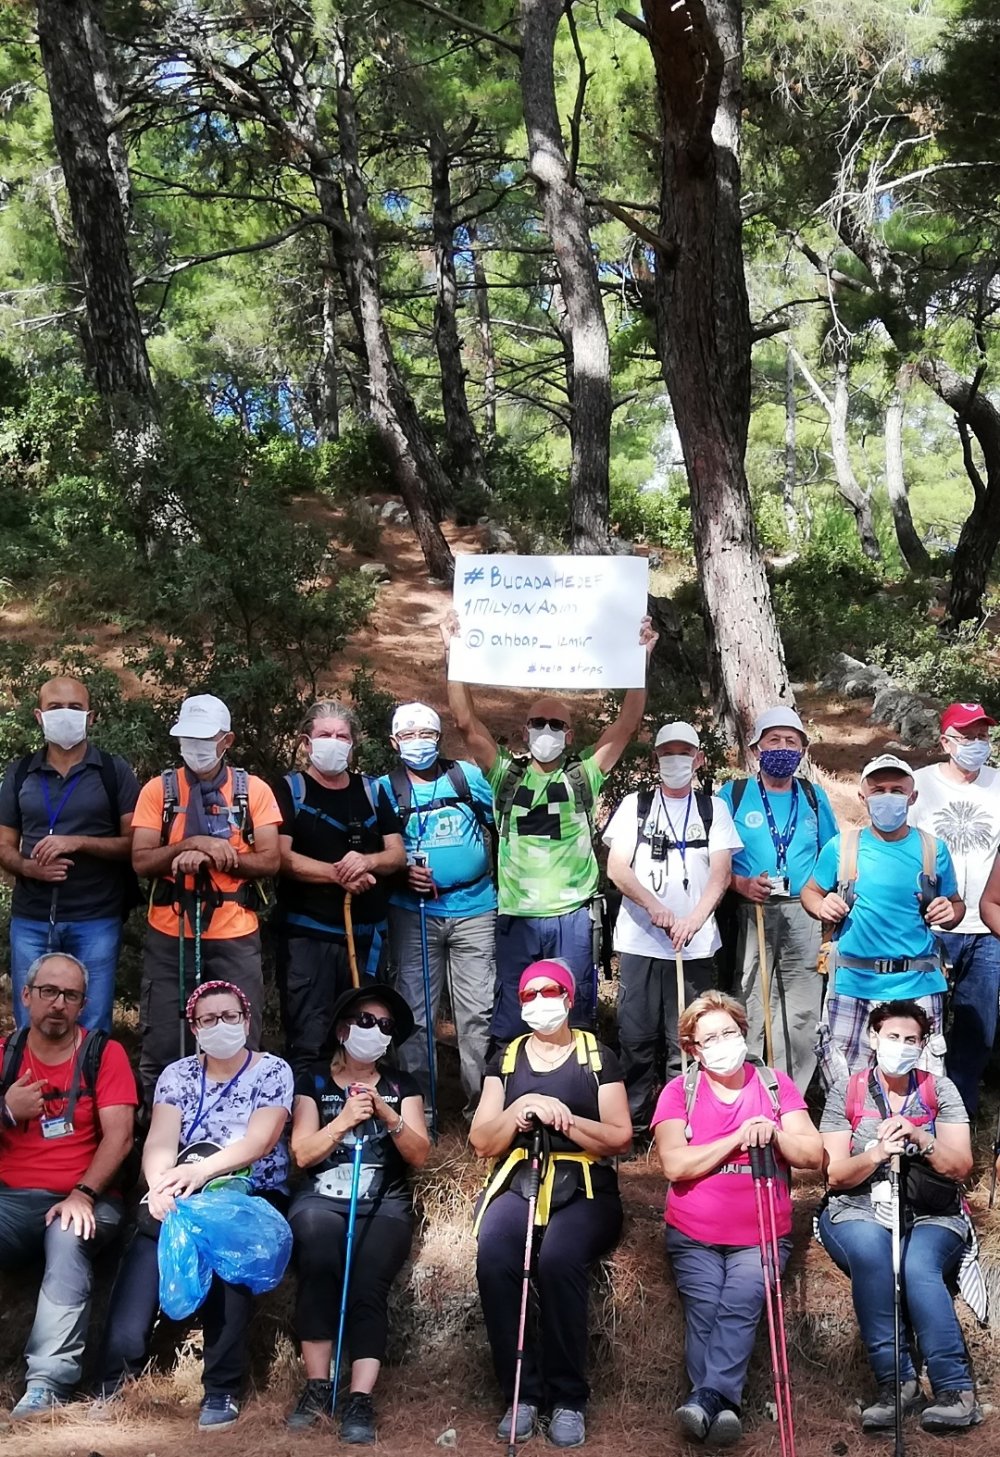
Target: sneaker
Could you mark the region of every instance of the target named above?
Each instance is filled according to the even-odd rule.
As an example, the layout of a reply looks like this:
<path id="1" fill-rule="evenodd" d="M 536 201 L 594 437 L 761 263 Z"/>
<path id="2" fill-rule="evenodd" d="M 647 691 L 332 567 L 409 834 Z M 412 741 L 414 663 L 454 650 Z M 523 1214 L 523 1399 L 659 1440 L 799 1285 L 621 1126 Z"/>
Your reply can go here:
<path id="1" fill-rule="evenodd" d="M 554 1406 L 548 1428 L 548 1439 L 554 1445 L 561 1448 L 573 1448 L 582 1446 L 585 1442 L 586 1434 L 584 1412 L 578 1409 Z"/>
<path id="2" fill-rule="evenodd" d="M 705 1438 L 706 1444 L 713 1447 L 722 1448 L 734 1445 L 740 1441 L 743 1434 L 739 1411 L 731 1403 L 725 1402 L 723 1407 L 712 1421 Z"/>
<path id="3" fill-rule="evenodd" d="M 31 1383 L 27 1387 L 23 1395 L 11 1411 L 11 1420 L 24 1420 L 47 1416 L 65 1405 L 64 1400 L 50 1387 L 41 1383 Z"/>
<path id="4" fill-rule="evenodd" d="M 206 1395 L 201 1404 L 198 1425 L 199 1429 L 221 1430 L 234 1424 L 239 1416 L 239 1405 L 228 1393 Z"/>
<path id="5" fill-rule="evenodd" d="M 340 1428 L 340 1439 L 346 1443 L 367 1445 L 374 1444 L 376 1437 L 375 1413 L 372 1398 L 369 1393 L 351 1392 L 342 1414 Z"/>
<path id="6" fill-rule="evenodd" d="M 718 1392 L 710 1388 L 695 1388 L 686 1401 L 675 1412 L 675 1416 L 683 1433 L 692 1440 L 703 1441 L 724 1406 L 724 1400 Z"/>
<path id="7" fill-rule="evenodd" d="M 535 1434 L 538 1428 L 538 1406 L 519 1400 L 517 1422 L 514 1437 L 514 1441 L 526 1441 Z M 513 1404 L 507 1408 L 496 1429 L 496 1435 L 501 1441 L 509 1443 L 511 1439 L 511 1429 L 513 1418 Z"/>
<path id="8" fill-rule="evenodd" d="M 949 1390 L 935 1393 L 933 1403 L 927 1406 L 921 1415 L 921 1426 L 926 1430 L 934 1432 L 962 1429 L 977 1425 L 983 1421 L 983 1414 L 976 1400 L 974 1390 Z"/>
<path id="9" fill-rule="evenodd" d="M 291 1430 L 306 1430 L 331 1415 L 332 1382 L 328 1379 L 316 1378 L 307 1380 L 300 1394 L 295 1408 L 286 1419 L 285 1426 Z"/>
<path id="10" fill-rule="evenodd" d="M 879 1387 L 876 1401 L 863 1410 L 861 1418 L 861 1427 L 864 1432 L 869 1433 L 890 1430 L 895 1427 L 895 1383 L 889 1383 Z M 902 1383 L 902 1408 L 904 1416 L 918 1409 L 922 1404 L 922 1394 L 918 1380 L 913 1378 Z"/>

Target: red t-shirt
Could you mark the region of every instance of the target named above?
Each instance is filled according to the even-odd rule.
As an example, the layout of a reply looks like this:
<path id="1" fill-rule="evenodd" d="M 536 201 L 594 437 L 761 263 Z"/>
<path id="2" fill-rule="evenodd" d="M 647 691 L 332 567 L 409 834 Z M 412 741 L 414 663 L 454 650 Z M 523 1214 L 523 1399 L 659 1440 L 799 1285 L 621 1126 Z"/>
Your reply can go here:
<path id="1" fill-rule="evenodd" d="M 102 1055 L 94 1095 L 82 1085 L 75 1107 L 72 1132 L 56 1138 L 44 1138 L 40 1117 L 12 1128 L 0 1128 L 0 1183 L 12 1188 L 41 1189 L 63 1196 L 70 1191 L 83 1177 L 102 1138 L 99 1110 L 111 1106 L 137 1106 L 138 1100 L 135 1078 L 125 1050 L 119 1043 L 109 1040 Z M 25 1045 L 15 1078 L 28 1071 L 44 1082 L 43 1093 L 58 1094 L 45 1099 L 44 1119 L 64 1117 L 78 1051 L 62 1062 L 55 1064 L 42 1063 Z M 6 1039 L 0 1046 L 1 1059 Z"/>

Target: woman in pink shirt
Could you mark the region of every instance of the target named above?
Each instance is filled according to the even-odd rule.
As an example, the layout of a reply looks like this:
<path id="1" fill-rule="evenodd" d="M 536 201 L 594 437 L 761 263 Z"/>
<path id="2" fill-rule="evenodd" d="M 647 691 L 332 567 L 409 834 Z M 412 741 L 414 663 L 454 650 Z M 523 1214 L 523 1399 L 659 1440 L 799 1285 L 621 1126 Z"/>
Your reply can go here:
<path id="1" fill-rule="evenodd" d="M 675 1415 L 685 1436 L 716 1446 L 730 1446 L 743 1435 L 739 1413 L 745 1378 L 765 1297 L 748 1148 L 773 1143 L 780 1174 L 793 1167 L 820 1169 L 823 1155 L 822 1142 L 793 1081 L 780 1071 L 763 1070 L 747 1062 L 745 1007 L 721 992 L 709 991 L 692 1001 L 679 1020 L 680 1040 L 693 1063 L 686 1077 L 677 1077 L 662 1090 L 652 1122 L 658 1156 L 670 1186 L 665 1204 L 666 1251 L 684 1307 L 686 1323 L 685 1358 L 692 1391 Z M 786 1178 L 775 1189 L 777 1223 L 783 1268 L 791 1249 L 791 1203 Z"/>

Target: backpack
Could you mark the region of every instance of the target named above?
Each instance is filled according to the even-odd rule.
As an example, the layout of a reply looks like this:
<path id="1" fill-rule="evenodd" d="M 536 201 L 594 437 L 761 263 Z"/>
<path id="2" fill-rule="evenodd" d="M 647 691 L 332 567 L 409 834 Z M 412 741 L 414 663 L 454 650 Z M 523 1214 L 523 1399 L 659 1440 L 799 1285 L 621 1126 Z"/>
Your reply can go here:
<path id="1" fill-rule="evenodd" d="M 251 850 L 255 847 L 254 826 L 249 803 L 249 775 L 245 769 L 230 766 L 232 790 L 232 804 L 238 814 L 237 829 Z M 169 842 L 172 825 L 181 807 L 178 770 L 175 766 L 161 771 L 163 802 L 160 835 L 160 847 L 166 846 Z"/>
<path id="2" fill-rule="evenodd" d="M 493 820 L 487 806 L 474 798 L 461 763 L 441 757 L 438 762 L 452 787 L 452 795 L 436 798 L 421 808 L 422 813 L 451 805 L 460 804 L 471 811 L 485 840 L 486 832 L 493 832 Z M 395 801 L 397 811 L 405 828 L 414 810 L 413 802 L 412 783 L 404 765 L 398 764 L 387 776 Z"/>
<path id="3" fill-rule="evenodd" d="M 576 1060 L 581 1067 L 588 1067 L 598 1082 L 597 1074 L 602 1070 L 603 1065 L 597 1040 L 594 1033 L 580 1029 L 573 1029 Z M 508 1044 L 502 1056 L 500 1067 L 500 1074 L 506 1088 L 506 1080 L 514 1071 L 519 1053 L 531 1034 L 520 1034 Z"/>
<path id="4" fill-rule="evenodd" d="M 694 790 L 694 797 L 697 810 L 704 832 L 703 837 L 686 841 L 686 849 L 708 849 L 710 832 L 714 817 L 713 795 L 704 791 Z M 644 827 L 649 816 L 656 793 L 656 789 L 647 787 L 639 791 L 637 797 L 637 837 L 630 864 L 633 868 L 640 842 L 648 842 L 648 837 L 644 832 Z M 677 842 L 667 839 L 667 849 L 678 849 Z"/>
<path id="5" fill-rule="evenodd" d="M 779 1086 L 775 1070 L 753 1055 L 747 1055 L 746 1062 L 754 1067 L 759 1081 L 765 1088 L 770 1098 L 775 1118 L 779 1121 L 781 1116 Z M 691 1137 L 690 1120 L 696 1097 L 701 1066 L 697 1060 L 693 1060 L 684 1076 L 685 1116 L 685 1137 L 689 1142 Z"/>
<path id="6" fill-rule="evenodd" d="M 348 836 L 351 850 L 361 851 L 364 831 L 377 830 L 377 783 L 371 776 L 361 773 L 360 777 L 371 814 L 363 821 L 354 818 L 346 824 L 307 803 L 305 776 L 302 772 L 294 771 L 284 776 L 292 798 L 294 816 L 308 814 Z"/>
<path id="7" fill-rule="evenodd" d="M 150 905 L 184 905 L 193 922 L 193 902 L 197 897 L 203 904 L 201 928 L 207 931 L 215 909 L 225 901 L 234 901 L 258 916 L 266 915 L 273 903 L 273 889 L 270 881 L 246 880 L 236 891 L 224 892 L 215 887 L 210 872 L 206 872 L 192 890 L 178 892 L 173 880 L 167 876 L 157 877 L 151 884 Z M 231 805 L 237 812 L 236 828 L 250 849 L 255 847 L 254 825 L 249 800 L 249 776 L 246 769 L 230 766 Z M 171 767 L 160 772 L 163 800 L 160 831 L 160 847 L 169 843 L 172 826 L 181 808 L 178 769 Z"/>
<path id="8" fill-rule="evenodd" d="M 839 852 L 837 893 L 851 907 L 856 897 L 855 888 L 858 876 L 858 858 L 861 827 L 853 827 L 841 833 Z M 919 895 L 921 911 L 937 896 L 939 880 L 936 872 L 937 852 L 937 839 L 924 829 L 917 829 L 921 842 L 921 855 L 922 863 Z M 836 939 L 845 924 L 843 920 L 839 925 Z"/>
<path id="9" fill-rule="evenodd" d="M 99 760 L 98 771 L 104 791 L 108 801 L 109 813 L 117 835 L 121 819 L 117 774 L 115 769 L 114 756 L 98 748 Z M 129 861 L 118 863 L 122 881 L 122 920 L 126 919 L 133 908 L 144 903 L 145 898 L 138 878 Z M 28 775 L 31 762 L 35 756 L 33 752 L 19 759 L 14 767 L 13 790 L 18 833 L 22 828 L 19 799 L 20 794 Z"/>
<path id="10" fill-rule="evenodd" d="M 526 774 L 531 762 L 530 757 L 518 755 L 512 758 L 495 792 L 497 834 L 501 840 L 507 835 L 516 792 Z M 575 810 L 586 818 L 592 842 L 595 837 L 595 827 L 593 822 L 594 794 L 579 757 L 571 756 L 565 760 L 561 770 L 571 786 Z"/>
<path id="11" fill-rule="evenodd" d="M 845 1115 L 850 1123 L 852 1132 L 856 1130 L 863 1118 L 868 1099 L 869 1082 L 872 1075 L 872 1069 L 863 1069 L 850 1076 L 845 1099 Z M 917 1091 L 931 1121 L 936 1121 L 938 1110 L 938 1102 L 935 1077 L 925 1070 L 917 1069 L 915 1073 L 917 1084 Z M 879 1117 L 884 1116 L 879 1108 Z"/>
<path id="12" fill-rule="evenodd" d="M 816 816 L 817 822 L 817 852 L 821 847 L 819 840 L 819 817 L 818 798 L 815 786 L 812 781 L 796 775 L 792 782 L 802 790 L 810 807 Z M 731 810 L 732 816 L 735 823 L 738 810 L 745 794 L 747 786 L 750 781 L 746 776 L 734 781 Z"/>

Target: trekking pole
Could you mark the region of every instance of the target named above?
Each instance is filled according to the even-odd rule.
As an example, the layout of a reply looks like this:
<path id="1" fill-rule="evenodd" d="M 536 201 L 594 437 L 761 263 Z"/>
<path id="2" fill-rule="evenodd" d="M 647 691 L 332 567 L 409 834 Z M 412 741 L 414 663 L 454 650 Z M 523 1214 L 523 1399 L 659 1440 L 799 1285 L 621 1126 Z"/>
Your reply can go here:
<path id="1" fill-rule="evenodd" d="M 775 1170 L 773 1150 L 768 1146 L 762 1147 L 751 1146 L 749 1152 L 764 1281 L 764 1299 L 767 1321 L 781 1457 L 795 1457 L 795 1451 L 790 1386 L 780 1290 L 780 1251 L 774 1218 L 773 1181 Z M 767 1228 L 762 1191 L 764 1184 L 769 1185 L 770 1236 Z"/>
<path id="2" fill-rule="evenodd" d="M 997 1164 L 998 1150 L 1000 1150 L 1000 1109 L 998 1109 L 998 1117 L 993 1147 L 993 1169 L 991 1179 L 989 1202 L 989 1207 L 991 1210 L 994 1206 L 997 1184 Z"/>
<path id="3" fill-rule="evenodd" d="M 435 1024 L 430 979 L 429 952 L 427 926 L 426 897 L 421 894 L 419 904 L 420 941 L 429 1072 L 430 1110 L 430 1134 L 433 1142 L 437 1143 L 438 1125 L 436 1075 L 436 1049 Z"/>
<path id="4" fill-rule="evenodd" d="M 540 1185 L 543 1130 L 536 1116 L 530 1156 L 527 1202 L 527 1224 L 519 1319 L 515 1357 L 515 1368 L 510 1433 L 506 1457 L 515 1457 L 517 1424 L 526 1327 L 527 1308 L 530 1283 L 535 1214 Z"/>
<path id="5" fill-rule="evenodd" d="M 344 1263 L 344 1267 L 336 1346 L 331 1378 L 331 1415 L 336 1413 L 349 1288 L 364 1142 L 357 1126 L 354 1131 L 353 1164 Z"/>
<path id="6" fill-rule="evenodd" d="M 675 950 L 676 987 L 677 999 L 677 1012 L 678 1026 L 686 1005 L 685 985 L 682 954 Z M 682 1068 L 682 1073 L 686 1075 L 688 1066 L 688 1057 L 678 1032 L 678 1040 L 680 1045 Z"/>
<path id="7" fill-rule="evenodd" d="M 184 882 L 185 877 L 181 875 L 176 878 L 179 925 L 178 942 L 178 991 L 179 1013 L 179 1059 L 183 1059 L 186 1052 L 186 999 L 185 935 Z"/>
<path id="8" fill-rule="evenodd" d="M 356 988 L 360 987 L 360 981 L 353 930 L 352 909 L 352 892 L 345 892 L 344 901 L 344 913 L 345 933 L 352 986 Z"/>
<path id="9" fill-rule="evenodd" d="M 768 971 L 763 904 L 757 902 L 755 906 L 760 980 L 763 1005 L 765 1044 L 765 1059 L 768 1066 L 773 1066 L 773 1039 L 771 1013 L 770 978 Z"/>
<path id="10" fill-rule="evenodd" d="M 900 1157 L 897 1153 L 890 1158 L 889 1169 L 891 1192 L 893 1299 L 893 1342 L 895 1397 L 895 1436 L 894 1457 L 904 1457 L 902 1380 L 901 1374 L 901 1239 Z"/>

